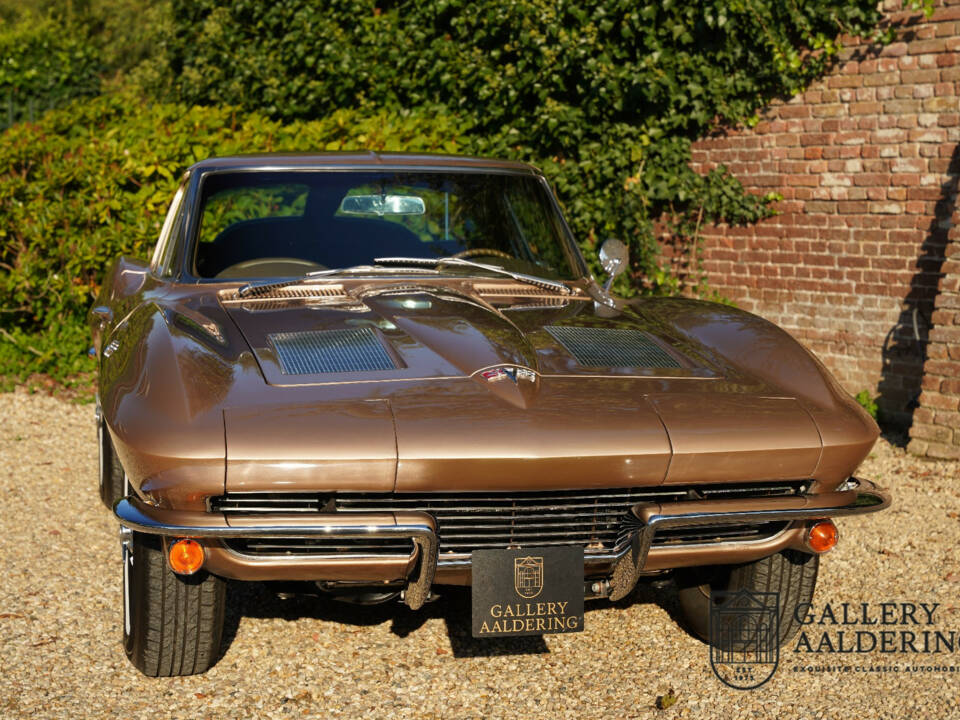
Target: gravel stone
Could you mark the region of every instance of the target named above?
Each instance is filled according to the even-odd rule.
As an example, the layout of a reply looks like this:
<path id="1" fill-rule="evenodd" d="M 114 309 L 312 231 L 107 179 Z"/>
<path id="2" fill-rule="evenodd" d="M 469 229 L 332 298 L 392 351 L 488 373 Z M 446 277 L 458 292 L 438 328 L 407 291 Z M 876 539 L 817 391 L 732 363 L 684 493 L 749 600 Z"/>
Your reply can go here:
<path id="1" fill-rule="evenodd" d="M 585 633 L 482 642 L 471 639 L 469 593 L 452 591 L 415 614 L 399 604 L 363 608 L 309 598 L 279 599 L 263 585 L 231 583 L 224 655 L 206 675 L 167 679 L 143 678 L 126 660 L 121 645 L 121 565 L 116 521 L 99 502 L 96 487 L 97 458 L 92 407 L 19 392 L 0 395 L 0 554 L 4 575 L 0 588 L 0 717 L 261 718 L 376 716 L 380 718 L 618 717 L 709 718 L 960 718 L 960 672 L 906 672 L 905 667 L 947 665 L 960 670 L 960 640 L 953 653 L 840 655 L 797 652 L 792 644 L 782 649 L 777 674 L 761 688 L 743 692 L 723 686 L 710 670 L 707 647 L 676 626 L 674 588 L 645 585 L 613 607 L 607 601 L 587 602 Z M 839 520 L 841 543 L 823 559 L 815 606 L 887 602 L 940 603 L 932 630 L 960 635 L 960 491 L 957 463 L 918 459 L 882 440 L 858 473 L 893 491 L 894 507 L 880 514 Z M 791 669 L 799 665 L 899 666 L 900 672 L 832 671 L 805 674 Z M 672 692 L 677 702 L 657 711 L 656 700 Z"/>

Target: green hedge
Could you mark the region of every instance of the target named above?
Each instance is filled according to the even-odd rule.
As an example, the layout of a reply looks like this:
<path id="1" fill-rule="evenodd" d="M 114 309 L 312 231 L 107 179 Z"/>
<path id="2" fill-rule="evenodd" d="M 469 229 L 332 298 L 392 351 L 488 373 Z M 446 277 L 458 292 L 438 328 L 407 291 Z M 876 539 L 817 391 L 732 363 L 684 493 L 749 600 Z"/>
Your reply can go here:
<path id="1" fill-rule="evenodd" d="M 875 0 L 823 0 L 797 3 L 774 0 L 679 2 L 675 0 L 526 0 L 517 3 L 498 0 L 331 0 L 322 4 L 307 0 L 173 0 L 173 27 L 166 44 L 180 99 L 194 103 L 225 103 L 259 110 L 274 117 L 292 119 L 320 117 L 337 108 L 365 106 L 414 108 L 438 103 L 477 118 L 479 131 L 499 134 L 510 128 L 544 154 L 569 150 L 586 136 L 601 137 L 612 122 L 642 127 L 652 139 L 680 134 L 695 137 L 719 121 L 737 121 L 752 115 L 758 106 L 775 95 L 794 92 L 823 71 L 834 50 L 833 40 L 839 31 L 869 32 L 880 18 Z"/>
<path id="2" fill-rule="evenodd" d="M 705 0 L 696 3 L 673 0 L 331 0 L 322 4 L 309 0 L 173 0 L 173 23 L 166 41 L 169 84 L 177 98 L 187 103 L 235 105 L 287 120 L 322 117 L 337 108 L 403 108 L 417 112 L 428 106 L 441 106 L 467 120 L 475 146 L 483 153 L 532 160 L 553 176 L 588 252 L 608 234 L 625 239 L 632 247 L 634 288 L 658 293 L 677 289 L 658 268 L 654 221 L 666 216 L 679 235 L 695 235 L 698 224 L 722 218 L 733 223 L 751 223 L 770 211 L 760 198 L 746 197 L 739 183 L 719 172 L 705 179 L 690 171 L 690 141 L 723 124 L 754 121 L 756 109 L 775 97 L 792 94 L 823 72 L 838 51 L 833 39 L 841 32 L 869 34 L 881 18 L 875 0 L 819 0 L 812 2 Z"/>
<path id="3" fill-rule="evenodd" d="M 0 32 L 0 49 L 9 64 L 0 86 L 21 96 L 68 98 L 94 76 L 101 57 L 109 70 L 126 70 L 122 58 L 149 57 L 134 74 L 146 95 L 168 100 L 152 104 L 130 89 L 52 111 L 37 123 L 15 125 L 0 137 L 0 378 L 39 370 L 63 379 L 87 367 L 85 314 L 108 262 L 121 253 L 148 255 L 180 172 L 193 161 L 212 155 L 268 150 L 383 149 L 450 152 L 520 159 L 539 165 L 554 185 L 579 242 L 592 263 L 598 244 L 609 235 L 623 238 L 632 248 L 633 272 L 620 278 L 616 289 L 623 294 L 676 291 L 676 279 L 660 268 L 653 226 L 664 217 L 694 244 L 699 224 L 720 219 L 749 224 L 770 212 L 768 199 L 749 195 L 722 169 L 702 177 L 689 169 L 690 141 L 722 123 L 753 121 L 754 110 L 772 97 L 793 93 L 826 68 L 837 50 L 832 40 L 838 32 L 867 33 L 880 19 L 874 0 L 824 0 L 808 3 L 650 0 L 522 1 L 333 0 L 320 4 L 306 0 L 173 0 L 171 15 L 130 39 L 122 31 L 139 6 L 137 0 L 77 0 L 83 30 L 59 33 L 52 19 L 37 25 L 35 43 L 25 23 Z M 143 5 L 153 19 L 168 6 L 161 0 Z"/>
<path id="4" fill-rule="evenodd" d="M 121 253 L 148 258 L 180 174 L 194 161 L 211 156 L 263 150 L 268 151 L 359 148 L 437 152 L 459 152 L 462 127 L 443 113 L 419 117 L 387 112 L 362 116 L 354 111 L 335 112 L 323 121 L 282 123 L 254 114 L 243 114 L 224 108 L 192 108 L 176 104 L 144 105 L 138 97 L 120 94 L 105 96 L 48 113 L 39 124 L 18 124 L 0 136 L 0 375 L 8 384 L 30 372 L 47 373 L 62 380 L 93 366 L 84 353 L 90 343 L 84 318 L 109 263 Z"/>
<path id="5" fill-rule="evenodd" d="M 103 68 L 98 51 L 77 27 L 48 19 L 29 18 L 7 25 L 0 24 L 0 129 L 22 120 L 32 120 L 51 108 L 61 105 L 74 98 L 99 94 L 101 81 L 99 74 Z"/>

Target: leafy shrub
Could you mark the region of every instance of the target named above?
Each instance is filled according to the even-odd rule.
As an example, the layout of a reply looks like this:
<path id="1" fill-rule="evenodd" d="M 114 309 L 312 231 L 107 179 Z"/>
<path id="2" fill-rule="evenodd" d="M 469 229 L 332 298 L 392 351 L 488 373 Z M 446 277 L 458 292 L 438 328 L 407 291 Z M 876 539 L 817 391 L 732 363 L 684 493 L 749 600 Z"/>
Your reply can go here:
<path id="1" fill-rule="evenodd" d="M 702 222 L 749 223 L 771 212 L 768 199 L 751 196 L 721 168 L 703 177 L 689 170 L 690 141 L 724 123 L 754 121 L 753 111 L 772 97 L 793 93 L 825 69 L 836 52 L 835 33 L 865 34 L 880 18 L 873 0 L 825 0 L 815 3 L 642 0 L 592 0 L 582 3 L 441 0 L 334 0 L 330 2 L 245 0 L 172 0 L 172 16 L 162 19 L 168 0 L 74 0 L 67 18 L 54 0 L 34 0 L 58 19 L 26 22 L 13 0 L 0 0 L 0 16 L 21 18 L 0 34 L 0 94 L 51 99 L 50 104 L 97 90 L 97 71 L 133 71 L 139 85 L 170 101 L 146 106 L 142 97 L 124 91 L 51 112 L 37 123 L 13 126 L 0 142 L 0 377 L 41 370 L 62 378 L 84 368 L 85 314 L 108 262 L 119 253 L 147 255 L 180 172 L 194 161 L 215 154 L 278 150 L 374 149 L 451 152 L 521 159 L 540 166 L 556 189 L 575 234 L 591 263 L 600 240 L 616 235 L 631 244 L 633 269 L 615 285 L 619 293 L 676 291 L 676 279 L 660 267 L 653 223 L 666 217 L 678 235 L 695 238 Z M 149 19 L 142 34 L 123 32 L 141 10 Z"/>
<path id="2" fill-rule="evenodd" d="M 188 102 L 236 104 L 287 119 L 317 117 L 339 108 L 367 105 L 415 108 L 439 103 L 482 119 L 478 129 L 485 133 L 516 129 L 520 139 L 548 153 L 565 151 L 585 135 L 601 136 L 609 123 L 626 123 L 643 129 L 651 140 L 677 135 L 697 136 L 721 121 L 741 121 L 772 96 L 795 92 L 821 73 L 836 49 L 833 40 L 839 31 L 869 31 L 881 17 L 873 0 L 827 0 L 815 3 L 784 3 L 773 0 L 734 3 L 724 0 L 690 3 L 656 0 L 596 0 L 576 3 L 535 0 L 506 3 L 495 0 L 447 0 L 443 2 L 340 0 L 319 4 L 305 0 L 278 3 L 265 0 L 173 0 L 174 26 L 167 45 L 180 96 Z"/>
<path id="3" fill-rule="evenodd" d="M 240 114 L 228 108 L 192 108 L 177 104 L 143 105 L 137 97 L 110 94 L 48 113 L 38 124 L 18 124 L 0 136 L 0 290 L 0 375 L 10 379 L 39 371 L 63 379 L 91 366 L 84 353 L 89 344 L 85 316 L 108 264 L 119 254 L 148 257 L 180 175 L 192 163 L 205 157 L 253 151 L 336 150 L 351 148 L 437 152 L 459 152 L 460 124 L 442 113 L 418 117 L 386 112 L 366 116 L 353 111 L 336 112 L 321 121 L 281 123 L 256 114 Z"/>
<path id="4" fill-rule="evenodd" d="M 867 412 L 875 421 L 878 416 L 878 407 L 876 400 L 868 389 L 864 389 L 857 393 L 854 398 Z"/>
<path id="5" fill-rule="evenodd" d="M 28 17 L 7 27 L 0 26 L 0 129 L 23 119 L 31 120 L 49 108 L 61 105 L 74 98 L 99 93 L 101 64 L 97 50 L 76 27 L 51 20 Z"/>
<path id="6" fill-rule="evenodd" d="M 38 24 L 54 24 L 60 41 L 83 42 L 95 54 L 105 75 L 128 71 L 145 62 L 153 64 L 160 54 L 163 33 L 169 31 L 169 22 L 172 18 L 170 0 L 53 0 L 0 0 L 0 27 L 7 26 L 21 31 L 34 29 Z"/>
<path id="7" fill-rule="evenodd" d="M 794 93 L 825 69 L 837 51 L 837 32 L 866 33 L 881 19 L 875 0 L 828 0 L 798 3 L 776 0 L 681 2 L 658 0 L 590 0 L 584 2 L 473 0 L 334 0 L 330 2 L 251 0 L 173 0 L 173 25 L 166 42 L 171 85 L 177 98 L 189 103 L 237 105 L 285 120 L 322 117 L 338 108 L 403 108 L 414 111 L 437 105 L 464 118 L 480 153 L 535 161 L 552 177 L 589 258 L 598 240 L 614 234 L 629 242 L 633 251 L 633 282 L 649 292 L 676 290 L 658 266 L 653 222 L 666 216 L 677 234 L 695 237 L 700 224 L 721 219 L 734 223 L 750 223 L 771 212 L 764 199 L 745 195 L 741 185 L 722 171 L 703 178 L 689 170 L 690 142 L 721 124 L 753 121 L 755 109 L 774 97 Z M 630 291 L 626 277 L 617 290 Z"/>

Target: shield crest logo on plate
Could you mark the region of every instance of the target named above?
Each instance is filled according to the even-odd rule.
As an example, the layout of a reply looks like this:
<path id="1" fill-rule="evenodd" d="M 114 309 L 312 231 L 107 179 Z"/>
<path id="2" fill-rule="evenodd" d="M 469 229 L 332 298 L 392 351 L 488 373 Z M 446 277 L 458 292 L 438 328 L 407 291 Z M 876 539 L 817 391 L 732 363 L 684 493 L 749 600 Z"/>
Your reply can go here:
<path id="1" fill-rule="evenodd" d="M 514 558 L 514 565 L 515 589 L 518 595 L 527 599 L 535 598 L 540 594 L 543 588 L 543 557 L 529 557 Z"/>
<path id="2" fill-rule="evenodd" d="M 737 689 L 752 689 L 761 686 L 772 677 L 777 668 L 779 660 L 779 593 L 759 593 L 744 589 L 739 591 L 712 591 L 710 599 L 709 635 L 710 643 L 710 663 L 716 675 L 724 684 Z"/>

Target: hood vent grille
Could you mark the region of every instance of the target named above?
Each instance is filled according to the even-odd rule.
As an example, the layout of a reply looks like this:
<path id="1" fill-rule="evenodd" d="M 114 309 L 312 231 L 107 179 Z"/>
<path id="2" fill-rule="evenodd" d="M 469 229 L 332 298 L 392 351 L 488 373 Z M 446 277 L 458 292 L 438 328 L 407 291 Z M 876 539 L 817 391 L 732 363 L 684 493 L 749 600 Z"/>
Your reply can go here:
<path id="1" fill-rule="evenodd" d="M 275 349 L 284 375 L 383 371 L 396 369 L 396 364 L 371 328 L 357 329 L 278 333 L 268 336 Z"/>
<path id="2" fill-rule="evenodd" d="M 551 334 L 582 366 L 591 367 L 682 368 L 681 364 L 647 334 L 642 331 L 627 329 L 557 326 L 546 326 L 545 330 Z"/>

